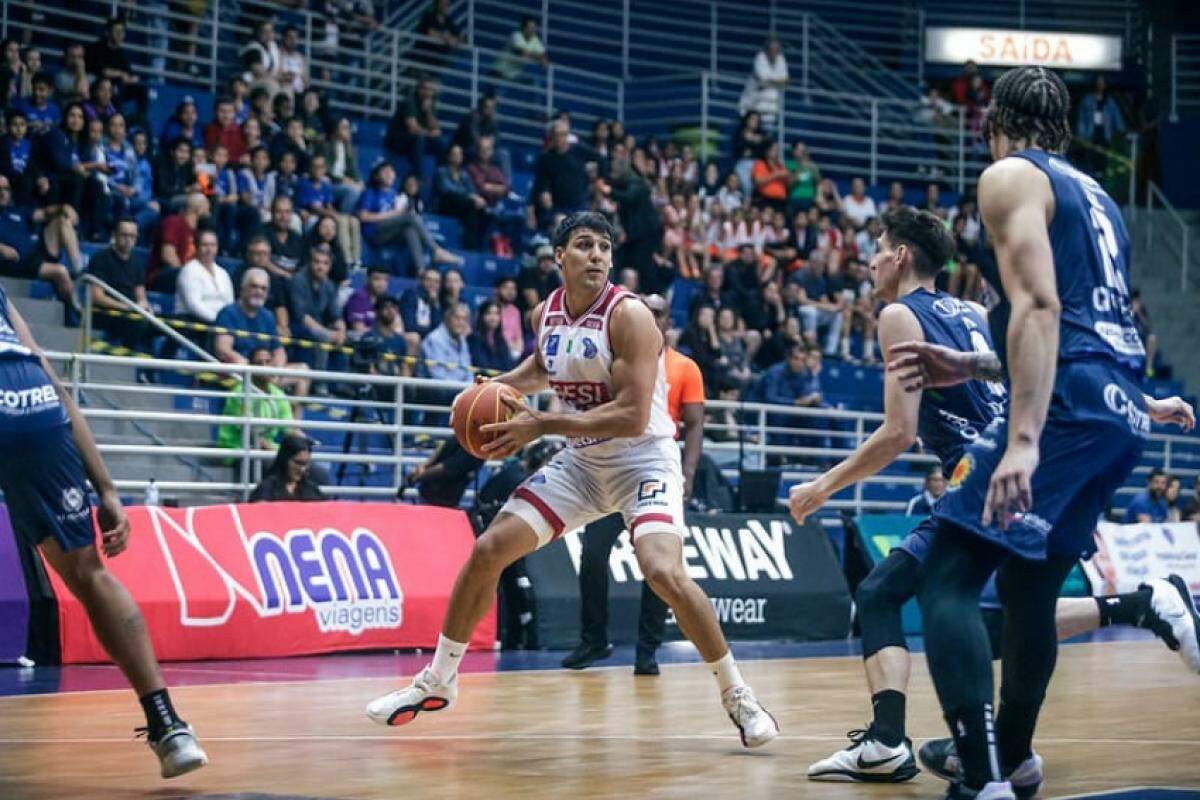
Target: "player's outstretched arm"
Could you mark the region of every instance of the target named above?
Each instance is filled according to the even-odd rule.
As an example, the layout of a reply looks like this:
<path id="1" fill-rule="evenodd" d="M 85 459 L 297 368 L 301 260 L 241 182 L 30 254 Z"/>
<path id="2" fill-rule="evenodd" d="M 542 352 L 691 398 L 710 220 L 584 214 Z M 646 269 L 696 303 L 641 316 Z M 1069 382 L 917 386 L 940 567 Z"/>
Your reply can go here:
<path id="1" fill-rule="evenodd" d="M 916 438 L 921 395 L 906 389 L 899 372 L 890 369 L 885 376 L 884 399 L 885 421 L 853 454 L 813 481 L 795 485 L 790 491 L 790 510 L 797 522 L 803 523 L 806 517 L 819 510 L 828 498 L 847 487 L 879 472 L 912 445 Z M 892 304 L 883 309 L 879 318 L 877 333 L 881 351 L 889 357 L 894 347 L 901 342 L 924 344 L 924 335 L 917 319 L 910 309 L 900 304 Z"/>
<path id="2" fill-rule="evenodd" d="M 114 484 L 87 424 L 73 399 L 40 349 L 27 325 L 10 300 L 8 306 L 8 315 L 14 330 L 24 345 L 38 356 L 68 415 L 74 439 L 87 475 L 100 500 L 98 512 L 104 553 L 111 558 L 126 549 L 129 527 Z"/>
<path id="3" fill-rule="evenodd" d="M 1010 387 L 1008 440 L 1005 455 L 993 474 L 981 521 L 989 526 L 994 515 L 1005 526 L 1008 512 L 1027 512 L 1032 504 L 1030 482 L 1039 460 L 1038 443 L 1047 413 L 1053 385 L 1059 339 L 1060 304 L 1048 227 L 1054 213 L 1054 196 L 1047 177 L 1027 161 L 1010 158 L 996 162 L 982 174 L 978 189 L 982 219 L 993 241 L 1004 291 L 1012 306 L 1007 335 Z"/>

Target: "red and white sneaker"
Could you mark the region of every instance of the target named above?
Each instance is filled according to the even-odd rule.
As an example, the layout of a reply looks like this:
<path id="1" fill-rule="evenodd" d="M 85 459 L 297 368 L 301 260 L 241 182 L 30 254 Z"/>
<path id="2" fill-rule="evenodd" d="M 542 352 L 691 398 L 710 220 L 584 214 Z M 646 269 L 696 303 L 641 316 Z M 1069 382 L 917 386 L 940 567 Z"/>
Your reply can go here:
<path id="1" fill-rule="evenodd" d="M 457 695 L 457 674 L 447 682 L 440 682 L 427 666 L 415 676 L 412 683 L 406 688 L 394 691 L 373 700 L 366 707 L 367 716 L 381 725 L 398 726 L 412 722 L 421 712 L 431 712 L 444 710 L 453 705 Z"/>

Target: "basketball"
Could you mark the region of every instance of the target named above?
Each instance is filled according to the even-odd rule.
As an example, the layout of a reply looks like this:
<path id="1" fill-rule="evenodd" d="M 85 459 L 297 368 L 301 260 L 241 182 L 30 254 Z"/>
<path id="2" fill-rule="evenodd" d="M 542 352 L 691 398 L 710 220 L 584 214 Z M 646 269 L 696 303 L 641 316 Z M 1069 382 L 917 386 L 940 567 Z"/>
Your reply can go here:
<path id="1" fill-rule="evenodd" d="M 480 450 L 495 437 L 480 430 L 482 426 L 507 420 L 514 412 L 501 400 L 506 394 L 524 404 L 524 399 L 517 390 L 506 384 L 493 381 L 474 384 L 459 394 L 454 403 L 452 414 L 454 432 L 457 439 L 466 451 L 478 458 L 487 458 Z"/>

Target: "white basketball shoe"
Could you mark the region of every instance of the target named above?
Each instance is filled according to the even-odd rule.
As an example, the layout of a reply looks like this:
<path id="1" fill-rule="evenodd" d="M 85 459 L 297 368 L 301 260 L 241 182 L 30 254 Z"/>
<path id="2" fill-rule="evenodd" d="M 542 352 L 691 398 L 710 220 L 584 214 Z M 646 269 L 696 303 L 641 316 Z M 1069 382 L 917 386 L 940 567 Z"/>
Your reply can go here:
<path id="1" fill-rule="evenodd" d="M 918 773 L 910 741 L 906 739 L 895 747 L 888 746 L 876 738 L 872 729 L 851 731 L 848 735 L 851 741 L 851 746 L 811 765 L 807 773 L 808 779 L 816 781 L 839 781 L 897 783 L 912 780 Z"/>
<path id="2" fill-rule="evenodd" d="M 727 688 L 722 694 L 722 703 L 730 718 L 739 731 L 743 745 L 748 748 L 759 747 L 769 742 L 779 734 L 779 727 L 775 719 L 760 705 L 749 686 L 744 685 Z"/>
<path id="3" fill-rule="evenodd" d="M 394 726 L 403 725 L 413 721 L 421 712 L 433 712 L 447 709 L 454 704 L 457 694 L 457 674 L 446 682 L 441 682 L 427 666 L 418 673 L 408 687 L 388 693 L 371 701 L 366 708 L 367 716 L 381 725 Z"/>

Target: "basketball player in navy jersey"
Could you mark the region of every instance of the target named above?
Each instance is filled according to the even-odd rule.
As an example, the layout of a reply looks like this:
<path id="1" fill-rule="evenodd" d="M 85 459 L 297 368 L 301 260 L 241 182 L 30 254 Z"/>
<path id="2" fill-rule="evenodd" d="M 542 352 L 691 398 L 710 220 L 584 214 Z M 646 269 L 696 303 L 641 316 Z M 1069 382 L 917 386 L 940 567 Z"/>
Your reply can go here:
<path id="1" fill-rule="evenodd" d="M 1006 72 L 995 84 L 984 131 L 995 162 L 982 174 L 978 189 L 982 219 L 995 249 L 1002 308 L 1004 351 L 1010 394 L 1008 419 L 995 421 L 965 453 L 956 468 L 959 479 L 934 511 L 936 527 L 918 587 L 930 671 L 956 748 L 959 767 L 946 797 L 998 800 L 1035 795 L 1042 781 L 1042 760 L 1031 751 L 1034 729 L 1056 661 L 1055 605 L 1062 582 L 1077 559 L 1094 551 L 1093 523 L 1138 461 L 1152 419 L 1137 383 L 1146 356 L 1133 319 L 1128 284 L 1130 243 L 1118 207 L 1095 181 L 1072 167 L 1061 155 L 1070 140 L 1069 95 L 1059 76 L 1043 67 L 1025 67 Z M 990 645 L 978 604 L 983 585 L 997 568 L 997 587 L 1004 610 L 1003 659 L 999 713 L 993 718 L 994 692 Z M 1193 614 L 1191 596 L 1181 600 Z"/>
<path id="2" fill-rule="evenodd" d="M 0 483 L 16 534 L 40 549 L 46 560 L 86 610 L 97 638 L 134 688 L 147 717 L 146 739 L 159 759 L 163 778 L 173 778 L 204 766 L 208 762 L 191 729 L 175 712 L 162 677 L 143 618 L 130 595 L 105 567 L 98 554 L 86 476 L 100 499 L 96 515 L 101 531 L 100 542 L 107 557 L 117 557 L 126 547 L 130 528 L 117 493 L 86 422 L 40 350 L 25 323 L 0 286 L 0 454 Z"/>
<path id="3" fill-rule="evenodd" d="M 866 730 L 851 732 L 851 746 L 809 766 L 809 779 L 832 781 L 901 782 L 917 775 L 911 747 L 904 733 L 906 697 L 910 660 L 901 620 L 902 606 L 916 594 L 918 573 L 928 550 L 934 524 L 926 519 L 860 583 L 856 597 L 866 673 L 871 690 L 874 718 Z M 985 309 L 936 290 L 934 280 L 954 252 L 954 243 L 939 217 L 904 206 L 885 213 L 877 252 L 870 265 L 876 297 L 888 304 L 880 313 L 877 331 L 882 353 L 889 354 L 901 342 L 923 342 L 957 354 L 992 354 Z M 917 394 L 908 391 L 897 370 L 885 375 L 885 422 L 854 454 L 817 479 L 791 488 L 790 502 L 793 515 L 801 522 L 839 491 L 879 472 L 919 439 L 924 447 L 938 457 L 947 473 L 953 470 L 965 448 L 1007 408 L 1003 383 L 972 380 Z M 1063 598 L 1058 601 L 1057 626 L 1064 639 L 1112 622 L 1128 621 L 1170 635 L 1170 629 L 1152 608 L 1155 592 L 1175 599 L 1175 588 L 1165 580 L 1151 582 L 1143 591 L 1105 598 Z M 983 594 L 989 634 L 997 640 L 1001 618 L 991 585 Z M 1182 400 L 1160 401 L 1164 410 L 1174 409 Z"/>
<path id="4" fill-rule="evenodd" d="M 708 599 L 683 567 L 683 476 L 675 424 L 668 411 L 662 336 L 650 310 L 635 295 L 610 283 L 614 231 L 601 214 L 582 212 L 566 217 L 554 234 L 555 257 L 563 273 L 563 285 L 535 308 L 537 349 L 515 369 L 496 378 L 528 396 L 552 387 L 568 412 L 547 414 L 511 401 L 512 419 L 481 428 L 500 435 L 483 449 L 490 458 L 503 458 L 546 434 L 567 436 L 568 446 L 519 486 L 474 547 L 455 584 L 433 660 L 409 686 L 376 699 L 367 706 L 367 716 L 383 725 L 402 725 L 423 713 L 447 709 L 457 697 L 457 669 L 473 630 L 493 602 L 500 572 L 518 558 L 591 521 L 618 511 L 626 518 L 641 570 L 654 592 L 674 609 L 679 626 L 697 648 L 715 678 L 722 703 L 746 747 L 762 746 L 777 736 L 780 728 L 744 682 Z"/>

